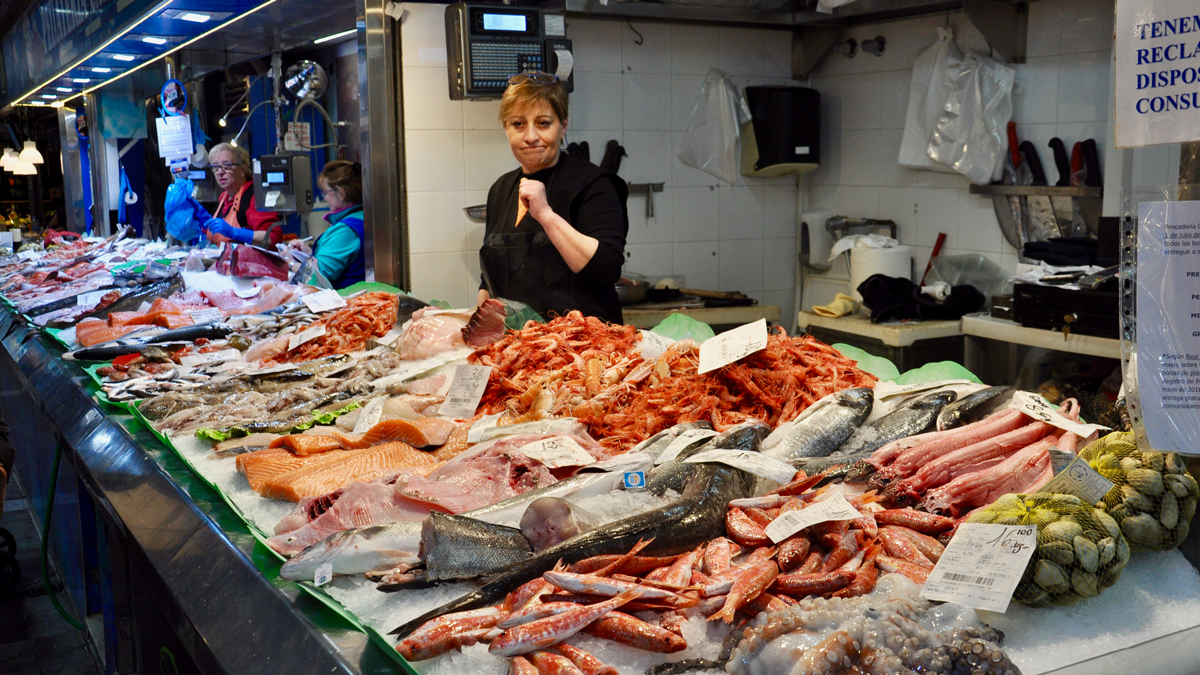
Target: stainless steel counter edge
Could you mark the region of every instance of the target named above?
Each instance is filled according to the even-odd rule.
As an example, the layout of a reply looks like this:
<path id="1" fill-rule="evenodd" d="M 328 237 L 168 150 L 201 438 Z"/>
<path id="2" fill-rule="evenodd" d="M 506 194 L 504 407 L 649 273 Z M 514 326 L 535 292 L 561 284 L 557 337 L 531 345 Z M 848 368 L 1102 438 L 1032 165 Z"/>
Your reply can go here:
<path id="1" fill-rule="evenodd" d="M 313 601 L 296 590 L 291 596 L 274 586 L 254 565 L 245 551 L 235 545 L 125 429 L 107 416 L 89 396 L 72 371 L 49 340 L 8 311 L 0 312 L 1 341 L 26 381 L 18 383 L 37 398 L 46 415 L 54 421 L 76 468 L 98 503 L 136 542 L 208 649 L 227 673 L 361 673 L 361 668 L 350 660 L 374 648 L 359 631 L 335 640 L 314 626 L 296 605 Z"/>

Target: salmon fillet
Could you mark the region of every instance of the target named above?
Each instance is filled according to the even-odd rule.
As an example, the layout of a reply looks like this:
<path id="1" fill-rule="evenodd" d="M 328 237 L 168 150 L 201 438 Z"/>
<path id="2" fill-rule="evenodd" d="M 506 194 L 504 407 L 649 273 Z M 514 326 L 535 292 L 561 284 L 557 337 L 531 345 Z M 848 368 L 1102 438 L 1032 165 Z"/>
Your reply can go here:
<path id="1" fill-rule="evenodd" d="M 185 313 L 177 312 L 164 312 L 158 314 L 155 319 L 156 324 L 168 329 L 173 329 L 191 325 L 194 323 L 190 315 Z"/>
<path id="2" fill-rule="evenodd" d="M 79 323 L 76 327 L 76 339 L 83 347 L 88 347 L 122 337 L 143 327 L 138 325 L 132 325 L 113 327 L 108 326 L 104 321 L 93 319 Z"/>
<path id="3" fill-rule="evenodd" d="M 302 467 L 265 480 L 259 492 L 265 497 L 296 502 L 302 498 L 326 494 L 355 481 L 364 482 L 391 475 L 402 469 L 410 467 L 432 467 L 438 462 L 430 454 L 420 451 L 405 443 L 393 442 L 369 448 L 345 452 L 334 452 L 297 460 L 310 462 Z"/>
<path id="4" fill-rule="evenodd" d="M 351 449 L 365 448 L 392 441 L 400 441 L 419 448 L 441 446 L 447 443 L 452 433 L 459 425 L 453 421 L 431 417 L 424 417 L 413 420 L 395 419 L 378 422 L 366 432 L 360 435 L 336 433 L 344 448 Z"/>
<path id="5" fill-rule="evenodd" d="M 108 324 L 113 327 L 129 325 L 143 325 L 151 323 L 147 312 L 129 311 L 124 312 L 113 312 L 108 315 Z"/>
<path id="6" fill-rule="evenodd" d="M 306 457 L 296 457 L 286 448 L 270 448 L 238 456 L 237 461 L 237 469 L 245 474 L 252 489 L 261 493 L 264 485 L 269 481 L 314 464 L 335 462 L 341 459 L 333 455 L 344 455 L 344 453 L 327 453 Z"/>
<path id="7" fill-rule="evenodd" d="M 297 456 L 302 457 L 321 453 L 342 448 L 342 444 L 339 439 L 329 435 L 301 434 L 294 434 L 278 437 L 270 443 L 269 448 L 286 448 Z"/>
<path id="8" fill-rule="evenodd" d="M 459 424 L 453 431 L 445 444 L 433 451 L 433 456 L 440 461 L 448 461 L 453 459 L 473 444 L 467 441 L 471 424 Z"/>

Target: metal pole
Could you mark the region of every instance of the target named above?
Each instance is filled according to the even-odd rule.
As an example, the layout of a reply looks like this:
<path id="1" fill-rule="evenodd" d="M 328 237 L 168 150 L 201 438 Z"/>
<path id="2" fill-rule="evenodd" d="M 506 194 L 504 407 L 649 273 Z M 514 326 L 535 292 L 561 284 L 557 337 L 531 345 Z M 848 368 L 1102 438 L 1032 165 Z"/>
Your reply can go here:
<path id="1" fill-rule="evenodd" d="M 58 108 L 58 117 L 62 167 L 63 171 L 63 212 L 58 215 L 58 228 L 78 233 L 83 232 L 85 228 L 85 211 L 87 207 L 83 200 L 82 166 L 80 154 L 80 140 L 76 125 L 77 111 L 66 107 Z"/>
<path id="2" fill-rule="evenodd" d="M 360 93 L 360 125 L 365 219 L 367 279 L 410 290 L 405 177 L 400 50 L 400 25 L 385 14 L 386 0 L 357 0 L 358 54 Z"/>
<path id="3" fill-rule="evenodd" d="M 100 117 L 101 113 L 97 95 L 93 93 L 83 97 L 89 131 L 89 139 L 88 148 L 92 194 L 93 235 L 107 237 L 111 232 L 109 219 L 110 215 L 107 169 L 107 146 L 101 132 L 102 125 Z"/>
<path id="4" fill-rule="evenodd" d="M 276 142 L 274 153 L 278 154 L 283 151 L 283 141 L 284 135 L 282 113 L 280 104 L 281 100 L 280 86 L 282 77 L 281 55 L 278 51 L 272 54 L 271 62 L 272 82 L 272 106 L 274 111 Z"/>

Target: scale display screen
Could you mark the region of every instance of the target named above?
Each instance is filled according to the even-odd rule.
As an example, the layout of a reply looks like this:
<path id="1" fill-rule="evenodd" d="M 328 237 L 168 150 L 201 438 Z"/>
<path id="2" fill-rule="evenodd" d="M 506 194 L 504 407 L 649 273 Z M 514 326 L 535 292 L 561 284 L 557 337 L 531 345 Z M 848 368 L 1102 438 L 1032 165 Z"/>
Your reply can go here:
<path id="1" fill-rule="evenodd" d="M 287 182 L 286 173 L 284 172 L 267 172 L 265 178 L 265 182 L 272 185 L 283 184 Z"/>
<path id="2" fill-rule="evenodd" d="M 483 29 L 488 30 L 522 32 L 527 31 L 527 17 L 522 14 L 503 14 L 483 13 Z"/>

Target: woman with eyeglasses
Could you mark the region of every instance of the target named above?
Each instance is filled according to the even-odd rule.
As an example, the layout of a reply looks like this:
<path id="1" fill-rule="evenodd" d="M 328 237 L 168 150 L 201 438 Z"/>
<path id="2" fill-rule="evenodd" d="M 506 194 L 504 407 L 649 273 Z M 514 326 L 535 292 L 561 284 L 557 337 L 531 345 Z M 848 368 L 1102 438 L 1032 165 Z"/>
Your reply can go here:
<path id="1" fill-rule="evenodd" d="M 311 250 L 302 240 L 292 240 L 289 245 L 315 256 L 320 273 L 336 288 L 340 289 L 365 280 L 364 262 L 365 258 L 361 165 L 342 160 L 336 160 L 326 164 L 317 181 L 330 210 L 324 219 L 331 224 L 316 241 Z"/>
<path id="2" fill-rule="evenodd" d="M 232 241 L 251 244 L 271 249 L 282 241 L 282 230 L 278 213 L 257 210 L 255 205 L 250 158 L 245 149 L 220 142 L 209 151 L 209 163 L 216 181 L 223 191 L 220 196 L 215 217 L 206 222 L 203 227 L 209 241 L 215 244 Z"/>
<path id="3" fill-rule="evenodd" d="M 617 324 L 623 321 L 615 286 L 620 274 L 628 225 L 626 208 L 627 186 L 622 179 L 588 162 L 560 151 L 568 120 L 568 94 L 553 74 L 538 73 L 513 76 L 502 98 L 499 117 L 513 153 L 521 167 L 500 177 L 489 190 L 484 242 L 480 252 L 482 279 L 477 302 L 482 303 L 493 295 L 523 302 L 546 318 L 576 310 Z"/>

